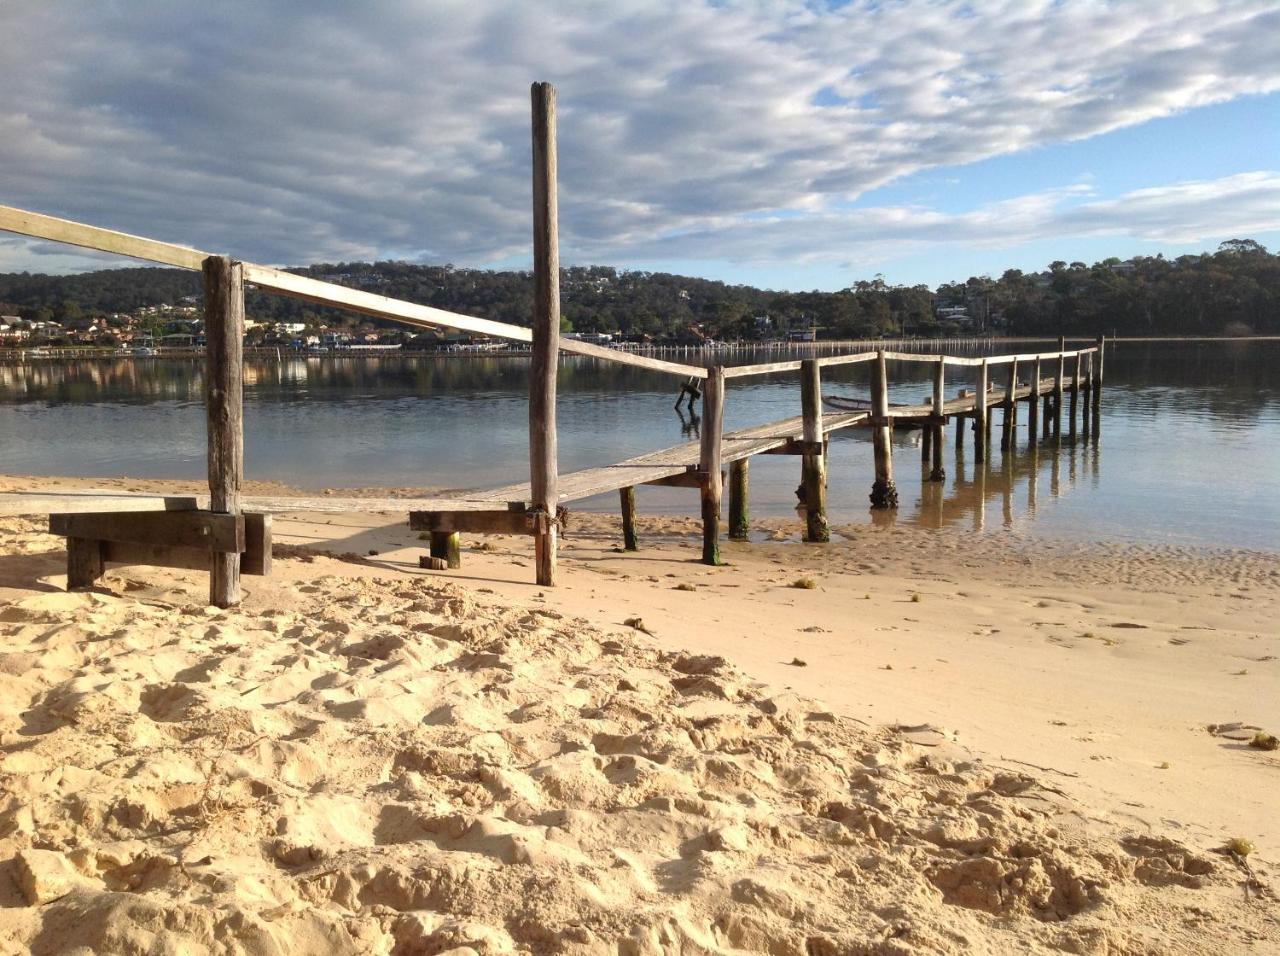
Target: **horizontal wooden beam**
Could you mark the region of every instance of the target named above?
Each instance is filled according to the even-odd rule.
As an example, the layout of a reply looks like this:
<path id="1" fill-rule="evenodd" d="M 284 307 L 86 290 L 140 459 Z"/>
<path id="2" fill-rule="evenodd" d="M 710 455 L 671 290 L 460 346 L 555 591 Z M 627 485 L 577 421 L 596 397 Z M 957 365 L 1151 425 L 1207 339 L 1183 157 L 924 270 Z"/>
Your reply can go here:
<path id="1" fill-rule="evenodd" d="M 800 370 L 802 363 L 799 359 L 779 362 L 725 367 L 724 372 L 726 379 L 787 372 Z M 830 366 L 868 362 L 875 358 L 875 352 L 860 352 L 841 355 L 827 356 L 816 359 L 818 366 Z"/>
<path id="2" fill-rule="evenodd" d="M 213 553 L 199 548 L 160 545 L 131 542 L 117 542 L 103 541 L 99 543 L 103 563 L 126 565 L 158 567 L 205 572 L 211 572 Z M 269 561 L 265 566 L 267 570 L 257 570 L 265 567 L 260 560 L 252 560 L 243 553 L 240 557 L 242 574 L 263 576 L 269 572 Z"/>
<path id="3" fill-rule="evenodd" d="M 643 482 L 642 484 L 659 487 L 669 487 L 700 488 L 705 480 L 705 473 L 695 468 L 678 474 L 658 478 Z"/>
<path id="4" fill-rule="evenodd" d="M 209 495 L 161 495 L 131 494 L 102 490 L 86 490 L 70 492 L 0 492 L 0 515 L 37 515 L 112 512 L 191 511 L 209 508 Z M 281 513 L 372 513 L 381 512 L 404 513 L 415 510 L 492 510 L 501 503 L 491 499 L 441 498 L 397 498 L 266 496 L 241 496 L 242 507 L 258 512 Z M 522 508 L 525 502 L 513 502 Z"/>
<path id="5" fill-rule="evenodd" d="M 80 538 L 68 538 L 68 547 L 76 545 L 93 549 L 97 571 L 92 577 L 100 576 L 102 564 L 140 565 L 206 572 L 212 571 L 213 552 L 204 548 L 139 542 L 93 540 Z M 246 548 L 240 555 L 240 570 L 243 575 L 265 576 L 270 574 L 272 563 L 271 519 L 269 515 L 244 514 Z"/>
<path id="6" fill-rule="evenodd" d="M 806 442 L 801 439 L 791 439 L 780 446 L 766 450 L 762 454 L 777 455 L 812 455 L 823 454 L 825 450 L 824 442 Z"/>
<path id="7" fill-rule="evenodd" d="M 505 503 L 499 501 L 463 498 L 416 498 L 312 497 L 241 495 L 241 507 L 247 510 L 274 513 L 406 513 L 414 511 L 493 511 Z M 526 502 L 512 502 L 509 504 L 523 508 Z"/>
<path id="8" fill-rule="evenodd" d="M 34 515 L 94 512 L 122 512 L 191 511 L 208 506 L 207 496 L 122 494 L 117 492 L 87 490 L 62 492 L 14 492 L 0 493 L 0 515 Z"/>
<path id="9" fill-rule="evenodd" d="M 151 262 L 198 271 L 209 254 L 188 247 L 157 241 L 6 206 L 0 206 L 0 230 L 120 255 Z"/>
<path id="10" fill-rule="evenodd" d="M 877 358 L 874 350 L 842 355 L 821 357 L 816 360 L 819 367 L 863 363 L 873 361 Z"/>
<path id="11" fill-rule="evenodd" d="M 242 516 L 198 511 L 150 512 L 118 513 L 113 512 L 54 514 L 49 515 L 49 532 L 56 535 L 119 543 L 132 543 L 197 549 L 205 552 L 235 554 L 245 551 L 245 522 Z"/>
<path id="12" fill-rule="evenodd" d="M 559 347 L 561 351 L 598 358 L 618 364 L 625 364 L 683 377 L 706 379 L 708 374 L 706 368 L 671 362 L 622 350 L 604 347 L 561 336 L 559 340 Z"/>
<path id="13" fill-rule="evenodd" d="M 801 366 L 801 361 L 786 361 L 782 362 L 750 364 L 738 366 L 725 366 L 724 373 L 726 379 L 794 371 L 798 371 Z"/>
<path id="14" fill-rule="evenodd" d="M 521 511 L 457 512 L 415 512 L 409 513 L 409 523 L 412 530 L 440 533 L 480 533 L 529 535 L 537 533 L 545 522 L 545 515 Z"/>
<path id="15" fill-rule="evenodd" d="M 261 288 L 302 300 L 427 329 L 450 329 L 523 343 L 532 342 L 531 329 L 413 303 L 298 275 L 273 267 L 244 263 L 244 280 Z M 211 253 L 0 205 L 0 230 L 196 271 Z M 569 339 L 561 339 L 561 350 L 678 375 L 706 378 L 705 369 L 619 351 Z"/>
<path id="16" fill-rule="evenodd" d="M 981 366 L 985 361 L 988 366 L 1006 364 L 1015 361 L 1022 363 L 1029 363 L 1038 360 L 1055 360 L 1061 355 L 1064 359 L 1097 351 L 1096 346 L 1077 350 L 1059 352 L 1023 353 L 984 357 L 932 356 L 923 356 L 907 353 L 886 353 L 886 358 L 901 361 L 918 361 L 924 358 L 935 363 L 940 357 L 947 365 L 958 366 Z"/>

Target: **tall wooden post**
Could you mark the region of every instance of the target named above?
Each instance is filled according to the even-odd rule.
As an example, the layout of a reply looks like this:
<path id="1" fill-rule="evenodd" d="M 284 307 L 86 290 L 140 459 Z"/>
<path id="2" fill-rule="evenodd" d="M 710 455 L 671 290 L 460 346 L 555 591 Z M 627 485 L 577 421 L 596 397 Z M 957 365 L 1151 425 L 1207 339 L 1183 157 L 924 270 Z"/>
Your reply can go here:
<path id="1" fill-rule="evenodd" d="M 1093 353 L 1087 353 L 1082 357 L 1084 362 L 1083 385 L 1083 392 L 1081 402 L 1081 434 L 1087 440 L 1091 433 L 1091 424 L 1090 417 L 1091 407 L 1092 375 Z"/>
<path id="2" fill-rule="evenodd" d="M 620 499 L 624 546 L 625 551 L 638 551 L 638 539 L 636 525 L 636 503 L 634 486 L 628 486 L 620 489 Z"/>
<path id="3" fill-rule="evenodd" d="M 1001 450 L 1005 452 L 1012 450 L 1016 437 L 1015 433 L 1017 413 L 1018 364 L 1015 358 L 1009 364 L 1006 394 L 1003 404 Z"/>
<path id="4" fill-rule="evenodd" d="M 703 523 L 703 563 L 714 566 L 721 564 L 719 549 L 719 531 L 722 491 L 722 453 L 724 390 L 724 371 L 722 366 L 709 366 L 703 400 L 703 416 L 700 437 L 700 467 L 703 472 L 701 491 L 701 507 Z"/>
<path id="5" fill-rule="evenodd" d="M 945 480 L 945 471 L 943 461 L 943 450 L 945 430 L 945 360 L 939 356 L 934 369 L 933 380 L 933 442 L 930 481 L 939 482 Z"/>
<path id="6" fill-rule="evenodd" d="M 746 541 L 749 537 L 749 458 L 742 458 L 731 462 L 729 469 L 730 488 L 729 493 L 729 521 L 728 538 L 737 541 Z"/>
<path id="7" fill-rule="evenodd" d="M 964 446 L 965 416 L 958 414 L 954 416 L 955 446 L 956 453 L 962 452 Z"/>
<path id="8" fill-rule="evenodd" d="M 558 476 L 556 409 L 556 383 L 560 313 L 557 190 L 556 99 L 553 85 L 539 81 L 532 85 L 532 166 L 534 306 L 531 356 L 529 413 L 531 500 L 534 510 L 543 512 L 547 518 L 535 535 L 536 581 L 541 586 L 555 585 L 557 540 Z"/>
<path id="9" fill-rule="evenodd" d="M 1096 362 L 1092 377 L 1092 392 L 1091 399 L 1093 408 L 1092 437 L 1096 440 L 1100 435 L 1100 414 L 1103 377 L 1103 368 L 1105 345 L 1105 336 L 1098 336 L 1097 343 Z"/>
<path id="10" fill-rule="evenodd" d="M 979 377 L 975 396 L 974 415 L 974 454 L 976 463 L 982 463 L 985 459 L 985 455 L 987 443 L 987 400 L 989 368 L 988 362 L 985 358 L 979 367 Z"/>
<path id="11" fill-rule="evenodd" d="M 1081 384 L 1081 355 L 1077 352 L 1073 365 L 1073 379 L 1070 391 L 1069 426 L 1069 439 L 1074 442 L 1077 437 L 1077 426 L 1078 400 Z"/>
<path id="12" fill-rule="evenodd" d="M 242 361 L 244 323 L 243 265 L 224 257 L 212 256 L 204 260 L 202 269 L 205 301 L 207 448 L 207 460 L 211 512 L 240 514 L 240 497 L 243 480 L 243 424 Z M 240 574 L 240 555 L 235 553 L 211 553 L 210 603 L 223 609 L 241 600 Z"/>
<path id="13" fill-rule="evenodd" d="M 922 429 L 921 444 L 921 459 L 922 465 L 926 466 L 930 463 L 932 455 L 933 439 L 933 427 L 932 422 L 927 422 Z"/>
<path id="14" fill-rule="evenodd" d="M 821 403 L 820 369 L 816 360 L 806 359 L 801 362 L 802 438 L 805 447 L 802 457 L 802 484 L 805 496 L 806 529 L 804 540 L 813 543 L 824 543 L 830 540 L 826 511 L 826 484 Z"/>
<path id="15" fill-rule="evenodd" d="M 1062 428 L 1062 402 L 1064 391 L 1065 363 L 1065 336 L 1059 336 L 1058 349 L 1057 370 L 1053 392 L 1054 414 L 1054 437 L 1060 440 Z"/>
<path id="16" fill-rule="evenodd" d="M 1028 412 L 1028 442 L 1034 444 L 1037 440 L 1037 431 L 1040 402 L 1041 361 L 1038 355 L 1033 364 L 1033 370 Z"/>
<path id="17" fill-rule="evenodd" d="M 892 468 L 891 431 L 892 425 L 889 415 L 887 372 L 884 350 L 879 348 L 873 367 L 872 390 L 873 447 L 875 478 L 870 496 L 871 507 L 875 509 L 896 509 L 898 505 L 898 494 L 893 478 Z"/>

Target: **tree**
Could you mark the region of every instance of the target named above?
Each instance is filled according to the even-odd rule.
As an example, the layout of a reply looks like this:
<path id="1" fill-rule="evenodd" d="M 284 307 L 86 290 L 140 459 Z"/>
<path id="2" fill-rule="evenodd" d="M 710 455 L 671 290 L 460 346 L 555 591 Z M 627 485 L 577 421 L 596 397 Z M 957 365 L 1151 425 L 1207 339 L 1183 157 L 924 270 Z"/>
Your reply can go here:
<path id="1" fill-rule="evenodd" d="M 1252 255 L 1257 254 L 1264 255 L 1268 252 L 1264 246 L 1252 239 L 1230 239 L 1221 243 L 1218 250 L 1219 254 Z"/>

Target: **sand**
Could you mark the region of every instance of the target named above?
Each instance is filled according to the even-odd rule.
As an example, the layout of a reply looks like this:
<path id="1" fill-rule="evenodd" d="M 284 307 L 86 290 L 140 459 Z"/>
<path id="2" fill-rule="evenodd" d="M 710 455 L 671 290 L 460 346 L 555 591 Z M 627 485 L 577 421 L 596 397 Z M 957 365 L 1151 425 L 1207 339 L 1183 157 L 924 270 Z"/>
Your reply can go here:
<path id="1" fill-rule="evenodd" d="M 226 612 L 206 607 L 202 575 L 145 568 L 114 568 L 92 593 L 66 594 L 61 544 L 34 519 L 0 517 L 0 953 L 768 952 L 773 953 L 1280 952 L 1280 909 L 1273 888 L 1279 755 L 1247 746 L 1253 727 L 1280 731 L 1280 556 L 1155 546 L 1047 543 L 1002 533 L 928 532 L 906 526 L 846 527 L 832 546 L 800 545 L 797 522 L 761 522 L 763 540 L 724 548 L 730 568 L 701 567 L 689 518 L 641 518 L 643 552 L 620 554 L 611 516 L 574 516 L 556 590 L 535 588 L 524 539 L 466 539 L 463 569 L 437 574 L 415 569 L 422 545 L 396 515 L 279 517 L 280 556 L 271 579 L 246 579 L 246 602 Z M 1222 850 L 1236 836 L 1256 846 L 1244 860 Z"/>

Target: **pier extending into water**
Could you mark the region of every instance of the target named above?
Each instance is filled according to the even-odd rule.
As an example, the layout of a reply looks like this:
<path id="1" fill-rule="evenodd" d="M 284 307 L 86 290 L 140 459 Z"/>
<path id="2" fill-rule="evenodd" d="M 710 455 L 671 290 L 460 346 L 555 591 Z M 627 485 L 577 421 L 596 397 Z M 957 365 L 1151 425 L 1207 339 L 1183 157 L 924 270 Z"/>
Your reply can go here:
<path id="1" fill-rule="evenodd" d="M 694 366 L 560 337 L 559 268 L 556 184 L 555 91 L 548 83 L 532 85 L 535 297 L 532 329 L 397 300 L 191 249 L 0 205 L 0 230 L 203 272 L 205 306 L 208 496 L 150 495 L 38 489 L 0 494 L 0 514 L 48 514 L 50 532 L 67 538 L 68 588 L 91 587 L 111 562 L 209 571 L 211 603 L 224 608 L 241 600 L 240 575 L 270 573 L 272 513 L 401 511 L 431 542 L 422 566 L 441 569 L 460 565 L 459 534 L 527 534 L 534 538 L 537 584 L 555 585 L 557 542 L 571 502 L 608 492 L 619 491 L 625 548 L 636 550 L 635 491 L 642 484 L 687 487 L 699 491 L 703 528 L 702 561 L 718 565 L 725 478 L 729 484 L 728 537 L 744 541 L 748 534 L 749 458 L 765 453 L 800 457 L 799 498 L 808 542 L 829 541 L 826 507 L 828 437 L 852 426 L 871 428 L 875 478 L 869 492 L 871 508 L 897 508 L 890 434 L 896 424 L 922 428 L 922 448 L 932 481 L 945 481 L 942 450 L 948 425 L 962 443 L 964 423 L 971 423 L 976 461 L 985 461 L 993 440 L 993 411 L 1001 409 L 1000 449 L 1013 450 L 1020 405 L 1026 405 L 1029 441 L 1099 436 L 1104 342 L 1069 351 L 1061 339 L 1057 351 L 980 358 L 895 352 L 884 349 L 762 364 Z M 425 499 L 242 496 L 244 285 L 421 328 L 459 330 L 530 345 L 529 482 L 460 495 Z M 556 372 L 560 351 L 663 372 L 697 388 L 703 403 L 699 439 L 613 464 L 560 475 L 557 464 Z M 724 433 L 726 384 L 736 378 L 798 372 L 798 416 Z M 872 382 L 867 408 L 823 413 L 822 368 L 871 362 Z M 890 406 L 888 361 L 923 363 L 932 371 L 932 400 L 917 405 Z M 946 394 L 948 366 L 976 369 L 977 382 L 950 399 Z"/>

